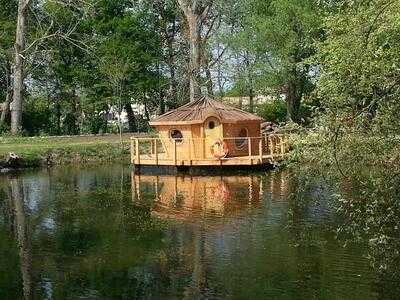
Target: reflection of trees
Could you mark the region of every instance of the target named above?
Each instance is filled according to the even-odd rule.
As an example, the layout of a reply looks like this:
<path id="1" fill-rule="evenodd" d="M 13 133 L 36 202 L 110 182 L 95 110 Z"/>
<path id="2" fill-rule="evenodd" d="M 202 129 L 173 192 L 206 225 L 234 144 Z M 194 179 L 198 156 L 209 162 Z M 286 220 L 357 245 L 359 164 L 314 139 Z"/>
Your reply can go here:
<path id="1" fill-rule="evenodd" d="M 31 271 L 31 261 L 30 244 L 28 236 L 28 230 L 27 217 L 25 211 L 25 201 L 24 195 L 23 182 L 21 178 L 17 177 L 12 177 L 9 179 L 10 187 L 10 200 L 11 209 L 14 214 L 14 230 L 16 239 L 18 244 L 20 260 L 20 269 L 22 277 L 24 299 L 32 299 L 32 284 L 33 286 Z"/>
<path id="2" fill-rule="evenodd" d="M 310 214 L 310 208 L 315 203 L 320 204 L 329 203 L 332 208 L 330 213 L 331 217 L 325 223 L 316 223 L 320 226 L 331 226 L 337 234 L 338 241 L 343 245 L 362 247 L 366 250 L 367 257 L 376 276 L 375 287 L 381 298 L 391 298 L 400 293 L 400 176 L 393 176 L 393 170 L 386 170 L 371 167 L 367 170 L 353 170 L 346 179 L 332 176 L 323 179 L 321 175 L 326 173 L 311 173 L 297 168 L 290 177 L 289 192 L 289 223 L 293 239 L 292 243 L 300 247 L 311 245 L 316 240 L 311 235 L 310 222 L 303 222 Z M 325 191 L 321 190 L 325 185 Z"/>
<path id="3" fill-rule="evenodd" d="M 372 170 L 366 176 L 360 173 L 356 176 L 342 181 L 340 185 L 340 193 L 341 197 L 338 206 L 339 212 L 344 222 L 338 228 L 339 236 L 346 241 L 353 242 L 367 241 L 368 257 L 374 270 L 379 275 L 377 279 L 377 288 L 382 297 L 386 298 L 390 298 L 400 294 L 400 187 L 400 178 L 391 176 L 391 171 L 383 170 Z"/>
<path id="4" fill-rule="evenodd" d="M 28 174 L 20 177 L 13 177 L 1 185 L 7 185 L 8 196 L 4 201 L 7 208 L 1 221 L 8 224 L 14 223 L 15 233 L 14 237 L 19 247 L 21 276 L 25 298 L 46 298 L 46 294 L 58 298 L 63 298 L 68 294 L 72 299 L 81 297 L 122 298 L 127 295 L 138 298 L 163 286 L 159 282 L 165 282 L 161 270 L 155 265 L 140 267 L 149 255 L 154 255 L 162 245 L 159 224 L 151 219 L 149 208 L 140 209 L 132 205 L 129 175 L 121 166 L 101 171 L 91 170 L 57 169 L 51 170 L 51 174 L 41 171 L 32 176 Z M 25 205 L 29 207 L 29 223 L 27 219 Z M 5 292 L 6 299 L 13 295 Z M 34 291 L 31 286 L 37 287 Z"/>

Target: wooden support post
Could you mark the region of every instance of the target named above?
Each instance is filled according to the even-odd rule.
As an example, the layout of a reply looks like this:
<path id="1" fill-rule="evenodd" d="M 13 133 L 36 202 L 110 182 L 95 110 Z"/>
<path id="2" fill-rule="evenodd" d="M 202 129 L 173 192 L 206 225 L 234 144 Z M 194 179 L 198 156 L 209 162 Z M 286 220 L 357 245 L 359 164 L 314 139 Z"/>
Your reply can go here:
<path id="1" fill-rule="evenodd" d="M 273 141 L 271 136 L 269 136 L 268 139 L 270 154 L 273 158 L 274 155 L 274 148 Z"/>
<path id="2" fill-rule="evenodd" d="M 177 164 L 177 144 L 175 139 L 173 141 L 174 149 L 173 158 L 175 167 Z"/>
<path id="3" fill-rule="evenodd" d="M 156 201 L 160 200 L 159 199 L 159 176 L 156 176 L 155 187 Z"/>
<path id="4" fill-rule="evenodd" d="M 283 136 L 280 136 L 280 141 L 281 155 L 283 156 L 285 153 L 285 147 L 284 140 Z"/>
<path id="5" fill-rule="evenodd" d="M 138 202 L 141 202 L 141 195 L 140 188 L 141 178 L 139 173 L 136 178 L 137 178 L 136 183 L 137 199 Z"/>
<path id="6" fill-rule="evenodd" d="M 205 152 L 205 138 L 202 138 L 201 142 L 202 150 L 202 157 L 204 160 L 206 155 Z"/>
<path id="7" fill-rule="evenodd" d="M 188 141 L 189 145 L 189 158 L 190 164 L 191 166 L 192 156 L 192 140 L 190 137 Z"/>
<path id="8" fill-rule="evenodd" d="M 139 144 L 139 140 L 140 139 L 136 138 L 136 152 L 135 150 L 136 158 L 136 164 L 139 165 L 140 165 L 140 157 Z"/>
<path id="9" fill-rule="evenodd" d="M 157 139 L 155 139 L 154 142 L 154 150 L 156 163 L 157 167 L 159 163 L 158 154 Z"/>
<path id="10" fill-rule="evenodd" d="M 259 153 L 260 163 L 262 163 L 263 154 L 263 150 L 262 143 L 263 145 L 262 140 L 262 136 L 259 141 Z"/>
<path id="11" fill-rule="evenodd" d="M 134 150 L 135 152 L 134 147 L 134 141 L 132 137 L 131 139 L 130 149 L 131 159 L 131 164 L 134 164 L 135 161 L 134 156 L 135 158 L 134 154 Z"/>
<path id="12" fill-rule="evenodd" d="M 174 187 L 174 200 L 176 204 L 177 202 L 178 188 L 178 184 L 177 180 L 178 182 L 178 178 L 177 176 L 173 176 L 175 177 L 174 180 L 175 178 Z"/>
<path id="13" fill-rule="evenodd" d="M 251 139 L 252 138 L 248 137 L 248 150 L 250 158 L 252 155 L 252 150 Z"/>

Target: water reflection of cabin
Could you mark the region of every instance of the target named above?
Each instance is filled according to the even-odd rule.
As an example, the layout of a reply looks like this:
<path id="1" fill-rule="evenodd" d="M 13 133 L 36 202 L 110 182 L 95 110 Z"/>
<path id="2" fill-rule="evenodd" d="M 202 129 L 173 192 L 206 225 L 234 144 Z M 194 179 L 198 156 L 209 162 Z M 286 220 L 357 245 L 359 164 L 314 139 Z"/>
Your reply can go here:
<path id="1" fill-rule="evenodd" d="M 143 201 L 141 194 L 147 190 L 147 194 L 153 194 L 155 197 L 152 207 L 152 213 L 160 217 L 187 220 L 194 218 L 203 216 L 204 214 L 218 216 L 235 215 L 250 207 L 258 206 L 263 189 L 262 183 L 259 176 L 232 176 L 220 177 L 184 176 L 180 177 L 174 176 L 168 176 L 138 175 L 132 174 L 133 197 L 133 201 L 139 205 Z"/>
<path id="2" fill-rule="evenodd" d="M 281 135 L 262 136 L 260 127 L 263 120 L 255 115 L 227 105 L 207 97 L 202 97 L 156 118 L 149 123 L 159 132 L 159 137 L 153 138 L 132 138 L 131 150 L 132 156 L 132 162 L 136 165 L 169 165 L 176 166 L 215 165 L 253 165 L 262 164 L 281 159 L 287 150 L 285 137 Z"/>

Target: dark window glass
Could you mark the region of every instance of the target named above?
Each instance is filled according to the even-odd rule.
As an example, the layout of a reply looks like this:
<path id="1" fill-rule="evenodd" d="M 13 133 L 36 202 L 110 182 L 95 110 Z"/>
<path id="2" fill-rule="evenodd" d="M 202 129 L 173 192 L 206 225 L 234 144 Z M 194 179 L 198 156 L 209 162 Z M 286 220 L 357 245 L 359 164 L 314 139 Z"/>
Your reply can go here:
<path id="1" fill-rule="evenodd" d="M 242 128 L 239 133 L 238 139 L 235 139 L 235 145 L 237 149 L 241 150 L 245 147 L 247 143 L 248 131 L 246 128 Z"/>
<path id="2" fill-rule="evenodd" d="M 171 139 L 177 140 L 175 141 L 178 143 L 184 142 L 183 141 L 183 135 L 181 131 L 179 130 L 173 129 L 175 130 L 171 130 L 170 135 Z"/>

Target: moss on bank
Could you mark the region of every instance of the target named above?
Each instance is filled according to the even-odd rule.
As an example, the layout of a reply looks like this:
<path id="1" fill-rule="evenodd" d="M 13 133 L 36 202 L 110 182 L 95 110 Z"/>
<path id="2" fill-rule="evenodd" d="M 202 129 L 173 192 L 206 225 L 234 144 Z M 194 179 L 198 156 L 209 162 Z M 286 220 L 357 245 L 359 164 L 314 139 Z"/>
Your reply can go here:
<path id="1" fill-rule="evenodd" d="M 66 137 L 46 137 L 24 138 L 14 138 L 2 137 L 0 140 L 0 168 L 25 168 L 54 165 L 73 163 L 85 163 L 111 161 L 129 161 L 129 135 L 123 136 L 123 144 L 121 145 L 118 135 L 109 135 L 105 136 L 88 136 Z M 15 153 L 19 158 L 17 165 L 11 165 L 6 161 L 9 153 Z"/>

